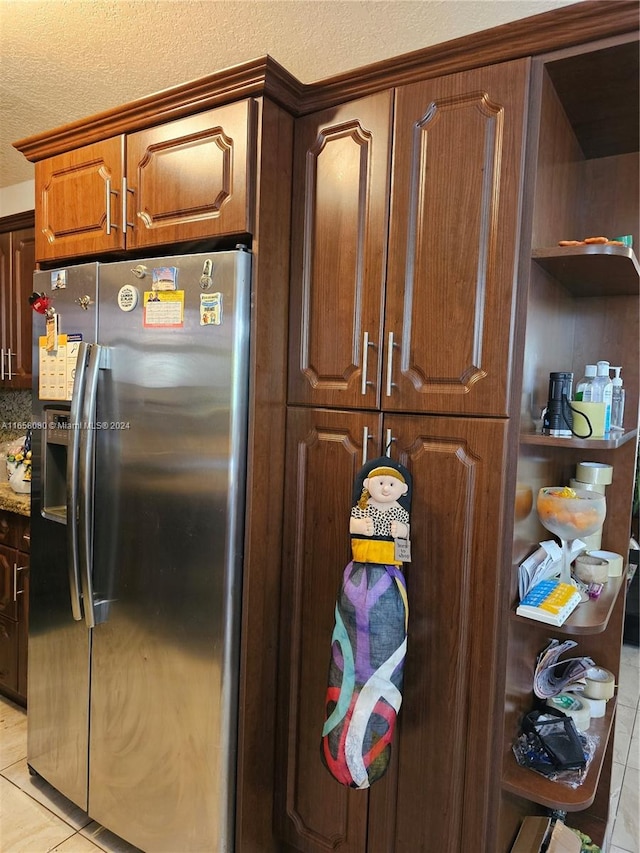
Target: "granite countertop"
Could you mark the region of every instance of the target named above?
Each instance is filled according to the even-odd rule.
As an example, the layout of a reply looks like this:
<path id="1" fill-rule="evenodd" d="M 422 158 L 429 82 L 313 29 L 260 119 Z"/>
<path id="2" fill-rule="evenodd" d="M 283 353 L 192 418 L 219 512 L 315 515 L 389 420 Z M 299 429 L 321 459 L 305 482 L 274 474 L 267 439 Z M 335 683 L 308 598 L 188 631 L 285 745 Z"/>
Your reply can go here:
<path id="1" fill-rule="evenodd" d="M 0 482 L 0 509 L 28 517 L 30 516 L 30 494 L 18 494 L 14 492 L 7 480 L 2 479 Z"/>

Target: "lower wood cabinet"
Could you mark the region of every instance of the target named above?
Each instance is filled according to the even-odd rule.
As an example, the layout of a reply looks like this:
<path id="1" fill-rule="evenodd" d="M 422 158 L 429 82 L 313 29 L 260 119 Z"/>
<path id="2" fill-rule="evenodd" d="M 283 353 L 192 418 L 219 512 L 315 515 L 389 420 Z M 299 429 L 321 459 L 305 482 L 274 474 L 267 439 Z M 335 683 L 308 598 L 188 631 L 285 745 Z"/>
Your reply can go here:
<path id="1" fill-rule="evenodd" d="M 4 511 L 0 511 L 0 691 L 15 701 L 26 704 L 27 692 L 28 595 L 29 571 L 29 520 L 25 517 Z"/>
<path id="2" fill-rule="evenodd" d="M 297 522 L 285 526 L 279 714 L 279 770 L 276 794 L 276 822 L 279 838 L 293 850 L 313 853 L 330 849 L 360 853 L 415 853 L 416 849 L 449 853 L 477 849 L 478 838 L 488 839 L 499 785 L 492 759 L 496 745 L 492 711 L 496 706 L 495 632 L 498 617 L 501 561 L 499 527 L 507 427 L 507 420 L 397 415 L 290 408 L 288 412 L 285 516 Z M 405 565 L 409 602 L 409 631 L 403 700 L 393 745 L 390 770 L 366 792 L 344 788 L 332 779 L 321 763 L 320 746 L 335 600 L 344 567 L 351 559 L 348 527 L 354 478 L 363 461 L 363 439 L 367 444 L 367 458 L 376 457 L 391 440 L 390 455 L 407 466 L 414 476 L 411 521 L 412 563 Z"/>

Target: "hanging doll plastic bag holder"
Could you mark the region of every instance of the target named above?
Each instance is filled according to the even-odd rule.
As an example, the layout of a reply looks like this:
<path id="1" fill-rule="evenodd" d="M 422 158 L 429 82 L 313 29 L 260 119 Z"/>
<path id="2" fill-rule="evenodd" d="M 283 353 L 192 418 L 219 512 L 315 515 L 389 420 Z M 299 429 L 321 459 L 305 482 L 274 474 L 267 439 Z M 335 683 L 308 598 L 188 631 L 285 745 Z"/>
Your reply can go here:
<path id="1" fill-rule="evenodd" d="M 410 560 L 409 517 L 411 494 L 411 474 L 403 466 L 387 457 L 380 457 L 364 465 L 355 479 L 349 528 L 353 560 L 345 567 L 335 606 L 335 624 L 331 640 L 331 655 L 321 743 L 321 759 L 335 780 L 346 786 L 365 789 L 382 776 L 388 768 L 396 719 L 402 700 L 403 670 L 407 641 L 408 603 L 402 564 Z"/>

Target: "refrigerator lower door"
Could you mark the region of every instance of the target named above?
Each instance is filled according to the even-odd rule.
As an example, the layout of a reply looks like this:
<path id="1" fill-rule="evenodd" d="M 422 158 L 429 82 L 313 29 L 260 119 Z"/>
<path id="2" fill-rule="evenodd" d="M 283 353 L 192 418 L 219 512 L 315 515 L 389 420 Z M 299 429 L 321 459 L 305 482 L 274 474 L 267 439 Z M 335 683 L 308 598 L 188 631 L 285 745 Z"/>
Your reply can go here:
<path id="1" fill-rule="evenodd" d="M 40 517 L 38 497 L 32 495 L 30 602 L 28 690 L 27 758 L 29 766 L 83 810 L 87 808 L 89 678 L 90 633 L 83 622 L 74 621 L 71 615 L 69 584 L 66 562 L 66 530 L 64 526 Z M 38 453 L 38 436 L 34 435 L 32 449 Z"/>
<path id="2" fill-rule="evenodd" d="M 132 277 L 131 262 L 101 267 L 99 342 L 108 353 L 98 381 L 93 589 L 100 614 L 93 632 L 90 728 L 89 813 L 95 820 L 148 853 L 214 853 L 233 850 L 239 619 L 244 504 L 250 256 L 242 251 L 140 262 L 148 272 L 142 280 Z M 165 274 L 173 281 L 172 295 L 151 305 L 152 278 Z M 138 305 L 130 311 L 130 287 L 137 287 Z"/>

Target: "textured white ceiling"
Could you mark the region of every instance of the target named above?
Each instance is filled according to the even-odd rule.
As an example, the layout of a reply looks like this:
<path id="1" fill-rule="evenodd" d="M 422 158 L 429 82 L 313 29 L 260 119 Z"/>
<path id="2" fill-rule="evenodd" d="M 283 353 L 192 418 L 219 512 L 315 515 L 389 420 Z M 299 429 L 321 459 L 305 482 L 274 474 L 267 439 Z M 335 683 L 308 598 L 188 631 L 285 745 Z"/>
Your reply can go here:
<path id="1" fill-rule="evenodd" d="M 312 82 L 376 61 L 570 4 L 576 0 L 0 0 L 0 188 L 32 179 L 34 167 L 10 146 L 12 142 L 268 53 L 303 82 Z"/>

